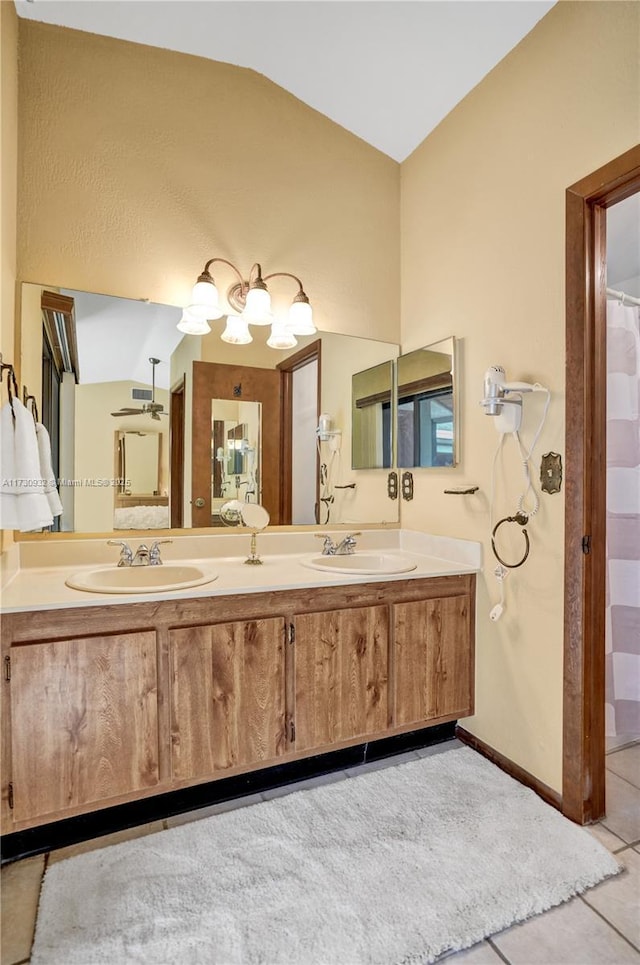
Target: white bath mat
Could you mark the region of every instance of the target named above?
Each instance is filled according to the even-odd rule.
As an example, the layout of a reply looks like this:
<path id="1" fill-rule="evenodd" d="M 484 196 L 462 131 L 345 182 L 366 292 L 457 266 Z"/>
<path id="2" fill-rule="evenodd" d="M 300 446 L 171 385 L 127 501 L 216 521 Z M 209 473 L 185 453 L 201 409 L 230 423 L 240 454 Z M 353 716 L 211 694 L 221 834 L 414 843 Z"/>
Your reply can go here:
<path id="1" fill-rule="evenodd" d="M 465 947 L 567 899 L 620 870 L 616 861 L 596 840 L 472 750 L 463 748 L 228 812 L 136 840 L 82 854 L 52 865 L 44 879 L 32 960 L 33 965 L 74 965 L 146 963 L 150 965 L 365 965 L 416 965 L 431 962 L 446 951 Z"/>

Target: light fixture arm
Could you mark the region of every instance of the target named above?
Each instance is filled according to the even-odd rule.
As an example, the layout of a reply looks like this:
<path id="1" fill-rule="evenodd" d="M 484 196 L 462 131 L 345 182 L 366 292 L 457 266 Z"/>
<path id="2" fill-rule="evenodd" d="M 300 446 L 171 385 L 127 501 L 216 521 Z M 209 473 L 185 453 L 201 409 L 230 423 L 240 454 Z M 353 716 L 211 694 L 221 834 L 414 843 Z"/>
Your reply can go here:
<path id="1" fill-rule="evenodd" d="M 284 272 L 275 272 L 264 277 L 263 281 L 265 282 L 274 277 L 287 277 L 292 279 L 299 285 L 299 291 L 295 299 L 297 301 L 309 301 L 304 291 L 302 283 L 300 279 L 292 273 Z M 300 298 L 301 294 L 305 298 Z"/>
<path id="2" fill-rule="evenodd" d="M 216 262 L 225 264 L 233 270 L 237 276 L 244 292 L 246 287 L 246 283 L 242 277 L 241 273 L 233 263 L 226 259 L 218 257 L 213 257 L 205 265 L 202 274 L 199 276 L 198 281 L 208 281 L 212 282 L 213 280 L 209 270 L 210 266 Z"/>
<path id="3" fill-rule="evenodd" d="M 251 268 L 249 275 L 249 288 L 258 288 L 264 290 L 266 290 L 265 278 L 263 280 L 261 266 L 259 263 L 255 263 Z"/>

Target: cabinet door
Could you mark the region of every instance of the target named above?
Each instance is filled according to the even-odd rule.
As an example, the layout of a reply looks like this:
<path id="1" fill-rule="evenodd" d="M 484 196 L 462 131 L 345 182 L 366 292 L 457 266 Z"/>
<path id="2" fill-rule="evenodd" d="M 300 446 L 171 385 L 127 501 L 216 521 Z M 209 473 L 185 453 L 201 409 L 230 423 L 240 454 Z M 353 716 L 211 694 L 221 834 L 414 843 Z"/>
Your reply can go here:
<path id="1" fill-rule="evenodd" d="M 470 639 L 470 598 L 465 595 L 394 605 L 394 635 L 395 727 L 446 716 L 468 716 L 472 711 L 472 643 Z"/>
<path id="2" fill-rule="evenodd" d="M 158 784 L 158 754 L 156 640 L 154 631 L 107 636 L 99 636 L 14 647 L 11 652 L 12 776 L 14 787 L 14 821 L 21 821 L 116 797 Z"/>
<path id="3" fill-rule="evenodd" d="M 271 761 L 286 751 L 284 619 L 273 619 L 242 621 L 170 631 L 172 683 L 172 756 L 173 778 L 180 780 L 201 778 L 221 769 Z"/>
<path id="4" fill-rule="evenodd" d="M 388 728 L 388 608 L 384 605 L 298 615 L 295 619 L 295 717 L 296 751 L 314 748 L 357 737 L 382 732 Z"/>

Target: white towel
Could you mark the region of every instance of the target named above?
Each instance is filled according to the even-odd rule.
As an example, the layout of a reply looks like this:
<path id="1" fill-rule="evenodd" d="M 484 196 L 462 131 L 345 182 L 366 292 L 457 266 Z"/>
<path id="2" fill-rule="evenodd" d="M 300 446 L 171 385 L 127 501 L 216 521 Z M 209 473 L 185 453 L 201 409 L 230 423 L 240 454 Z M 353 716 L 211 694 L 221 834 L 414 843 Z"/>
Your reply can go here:
<path id="1" fill-rule="evenodd" d="M 35 424 L 41 474 L 44 484 L 44 492 L 47 498 L 51 514 L 55 517 L 63 514 L 63 507 L 58 492 L 52 466 L 51 455 L 51 446 L 49 434 L 45 426 L 39 422 Z"/>
<path id="2" fill-rule="evenodd" d="M 53 525 L 53 517 L 45 492 L 44 481 L 42 477 L 34 419 L 18 398 L 13 399 L 14 422 L 10 403 L 6 403 L 0 411 L 0 529 L 37 530 Z"/>

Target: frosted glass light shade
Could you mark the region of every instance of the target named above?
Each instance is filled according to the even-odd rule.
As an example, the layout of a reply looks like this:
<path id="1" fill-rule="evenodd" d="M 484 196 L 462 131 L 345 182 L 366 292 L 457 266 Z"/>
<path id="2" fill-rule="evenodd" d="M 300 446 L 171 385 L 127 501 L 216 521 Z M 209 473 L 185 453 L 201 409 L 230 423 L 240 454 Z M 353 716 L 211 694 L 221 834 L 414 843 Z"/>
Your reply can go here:
<path id="1" fill-rule="evenodd" d="M 219 296 L 217 288 L 212 282 L 202 281 L 198 281 L 195 285 L 192 291 L 191 303 L 189 307 L 190 314 L 206 319 L 216 319 L 221 317 L 223 313 L 219 306 Z"/>
<path id="2" fill-rule="evenodd" d="M 290 307 L 289 312 L 289 321 L 288 325 L 289 329 L 293 334 L 301 336 L 315 334 L 317 330 L 313 322 L 313 315 L 311 306 L 308 302 L 300 301 L 294 301 Z"/>
<path id="3" fill-rule="evenodd" d="M 295 336 L 291 331 L 286 322 L 278 319 L 274 319 L 271 329 L 271 334 L 266 344 L 271 348 L 283 350 L 295 347 L 297 343 Z"/>
<path id="4" fill-rule="evenodd" d="M 256 288 L 250 288 L 247 293 L 245 307 L 242 314 L 248 323 L 259 325 L 266 325 L 272 323 L 271 305 L 271 301 L 269 293 L 266 289 Z"/>
<path id="5" fill-rule="evenodd" d="M 248 323 L 244 317 L 236 314 L 228 314 L 227 321 L 225 329 L 221 335 L 221 339 L 228 343 L 241 345 L 251 343 L 253 340 L 248 328 Z"/>
<path id="6" fill-rule="evenodd" d="M 194 335 L 206 335 L 212 331 L 206 320 L 193 314 L 190 309 L 184 309 L 182 317 L 177 325 L 177 329 L 185 334 Z"/>

